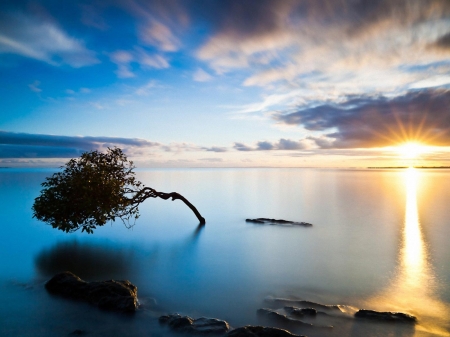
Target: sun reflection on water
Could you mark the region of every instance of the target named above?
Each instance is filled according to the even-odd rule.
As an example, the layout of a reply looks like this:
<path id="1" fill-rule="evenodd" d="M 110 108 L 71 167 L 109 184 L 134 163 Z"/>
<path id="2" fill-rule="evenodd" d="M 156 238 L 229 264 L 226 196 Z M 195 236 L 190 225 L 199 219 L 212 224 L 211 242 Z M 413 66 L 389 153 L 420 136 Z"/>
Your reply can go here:
<path id="1" fill-rule="evenodd" d="M 431 272 L 428 267 L 428 258 L 425 244 L 423 239 L 417 204 L 417 195 L 418 173 L 416 169 L 410 168 L 406 172 L 405 176 L 406 194 L 406 207 L 402 243 L 402 247 L 400 253 L 401 269 L 403 284 L 402 291 L 412 294 L 432 286 Z"/>
<path id="2" fill-rule="evenodd" d="M 444 328 L 440 328 L 441 324 L 445 325 L 450 311 L 446 304 L 439 300 L 435 294 L 438 284 L 431 264 L 427 245 L 423 235 L 423 229 L 420 221 L 417 194 L 418 186 L 420 182 L 420 173 L 417 169 L 409 168 L 404 173 L 406 196 L 405 216 L 402 231 L 402 238 L 398 257 L 399 261 L 398 271 L 388 288 L 370 302 L 382 310 L 394 310 L 408 312 L 417 316 L 419 320 L 418 330 L 430 332 L 443 336 L 450 336 L 450 332 Z"/>

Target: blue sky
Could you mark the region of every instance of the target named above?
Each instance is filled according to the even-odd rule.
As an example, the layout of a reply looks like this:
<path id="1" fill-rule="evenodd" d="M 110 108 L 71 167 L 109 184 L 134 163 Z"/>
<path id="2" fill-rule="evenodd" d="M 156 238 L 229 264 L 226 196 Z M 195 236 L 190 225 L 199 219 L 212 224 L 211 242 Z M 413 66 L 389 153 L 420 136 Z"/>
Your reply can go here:
<path id="1" fill-rule="evenodd" d="M 0 5 L 0 166 L 57 166 L 85 151 L 119 145 L 140 167 L 340 166 L 344 167 L 394 165 L 402 164 L 402 159 L 392 147 L 410 140 L 433 146 L 420 158 L 421 164 L 448 165 L 450 136 L 450 1 L 365 0 L 255 1 L 121 0 L 57 2 L 53 1 L 3 1 Z"/>

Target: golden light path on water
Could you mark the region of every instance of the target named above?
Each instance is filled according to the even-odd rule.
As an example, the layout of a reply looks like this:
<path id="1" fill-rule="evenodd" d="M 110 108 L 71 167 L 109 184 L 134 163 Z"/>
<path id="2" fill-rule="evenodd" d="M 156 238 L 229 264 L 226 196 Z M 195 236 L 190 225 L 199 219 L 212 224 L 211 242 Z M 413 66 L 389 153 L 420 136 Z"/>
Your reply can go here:
<path id="1" fill-rule="evenodd" d="M 410 168 L 405 171 L 404 176 L 406 195 L 405 217 L 402 232 L 402 239 L 399 254 L 399 269 L 392 282 L 384 292 L 376 296 L 371 302 L 378 307 L 410 313 L 418 317 L 419 323 L 415 329 L 419 331 L 424 331 L 442 336 L 450 336 L 450 332 L 441 326 L 446 325 L 450 312 L 450 308 L 435 295 L 438 284 L 430 262 L 428 248 L 423 235 L 423 229 L 420 221 L 417 195 L 418 185 L 420 181 L 420 172 L 416 169 Z"/>

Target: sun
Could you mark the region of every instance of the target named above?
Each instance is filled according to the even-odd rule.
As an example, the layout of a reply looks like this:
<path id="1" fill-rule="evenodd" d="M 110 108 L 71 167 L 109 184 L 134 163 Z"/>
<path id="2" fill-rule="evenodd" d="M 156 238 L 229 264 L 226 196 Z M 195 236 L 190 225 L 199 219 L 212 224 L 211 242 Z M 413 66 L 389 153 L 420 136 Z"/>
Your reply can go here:
<path id="1" fill-rule="evenodd" d="M 407 142 L 396 147 L 396 150 L 403 159 L 417 159 L 422 154 L 428 151 L 426 146 L 420 143 L 416 142 Z"/>

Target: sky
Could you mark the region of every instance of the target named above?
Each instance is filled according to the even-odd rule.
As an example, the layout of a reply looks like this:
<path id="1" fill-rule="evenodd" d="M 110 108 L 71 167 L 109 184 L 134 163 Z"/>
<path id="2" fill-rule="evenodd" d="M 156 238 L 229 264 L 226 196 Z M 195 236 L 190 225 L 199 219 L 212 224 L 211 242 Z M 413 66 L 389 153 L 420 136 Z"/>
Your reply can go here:
<path id="1" fill-rule="evenodd" d="M 57 167 L 86 151 L 119 147 L 140 167 L 347 167 L 392 166 L 410 164 L 437 166 L 450 165 L 450 1 L 445 0 L 143 0 L 46 1 L 1 0 L 0 8 L 0 167 Z M 407 158 L 399 153 L 397 146 L 411 141 L 427 145 L 418 157 Z"/>

